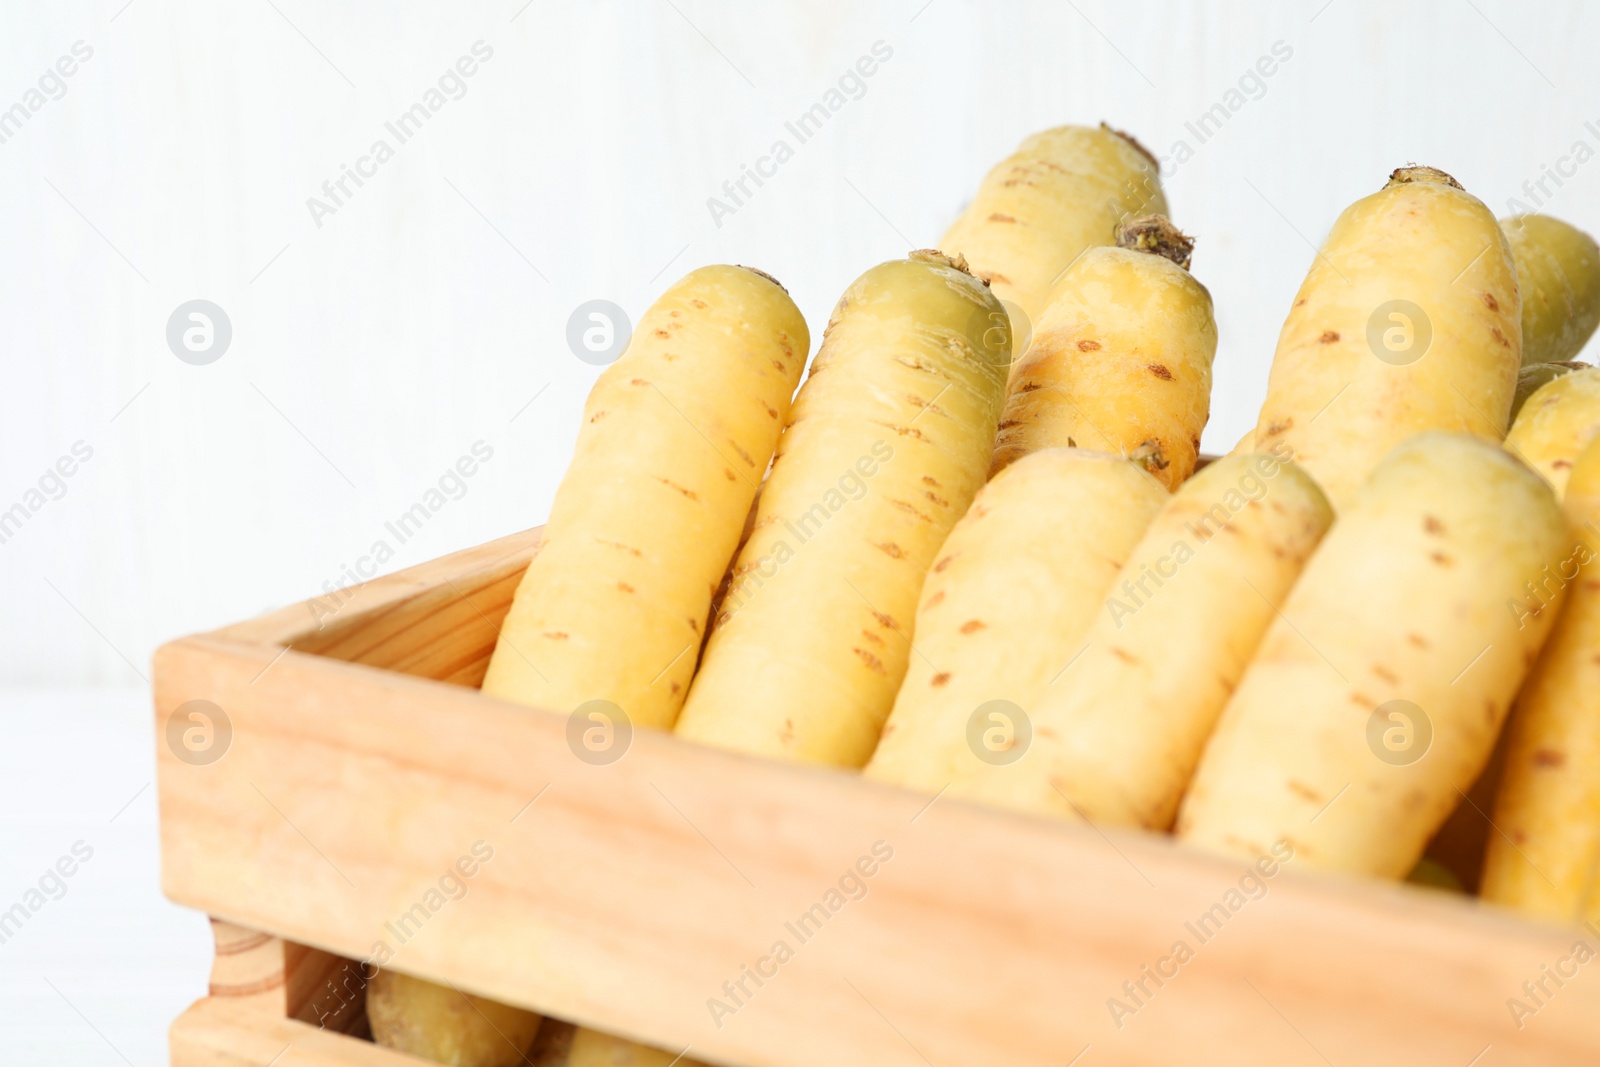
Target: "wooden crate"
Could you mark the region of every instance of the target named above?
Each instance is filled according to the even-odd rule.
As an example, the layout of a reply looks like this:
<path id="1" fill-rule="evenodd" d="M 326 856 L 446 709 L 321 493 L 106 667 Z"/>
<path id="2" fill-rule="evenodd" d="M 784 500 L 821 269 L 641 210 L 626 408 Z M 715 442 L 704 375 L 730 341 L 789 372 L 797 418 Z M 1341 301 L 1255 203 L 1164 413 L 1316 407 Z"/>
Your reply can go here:
<path id="1" fill-rule="evenodd" d="M 1437 892 L 1314 875 L 1289 864 L 1252 882 L 1245 864 L 1194 854 L 1158 837 L 1022 817 L 882 786 L 841 771 L 783 765 L 694 746 L 660 732 L 638 731 L 622 759 L 592 766 L 569 749 L 567 717 L 494 701 L 476 691 L 518 578 L 539 543 L 532 530 L 359 587 L 330 617 L 326 598 L 164 646 L 156 657 L 157 736 L 186 701 L 213 701 L 232 723 L 226 755 L 200 765 L 159 744 L 163 885 L 171 900 L 215 916 L 220 937 L 212 992 L 172 1024 L 175 1065 L 416 1064 L 362 1040 L 360 1003 L 329 1013 L 331 981 L 386 942 L 398 969 L 720 1063 L 750 1067 L 1129 1064 L 1552 1065 L 1600 1064 L 1600 964 L 1583 966 L 1558 989 L 1548 977 L 1586 933 L 1540 926 Z M 460 899 L 429 896 L 477 842 L 493 857 L 476 865 Z M 1509 999 L 1536 1009 L 1517 1023 Z"/>

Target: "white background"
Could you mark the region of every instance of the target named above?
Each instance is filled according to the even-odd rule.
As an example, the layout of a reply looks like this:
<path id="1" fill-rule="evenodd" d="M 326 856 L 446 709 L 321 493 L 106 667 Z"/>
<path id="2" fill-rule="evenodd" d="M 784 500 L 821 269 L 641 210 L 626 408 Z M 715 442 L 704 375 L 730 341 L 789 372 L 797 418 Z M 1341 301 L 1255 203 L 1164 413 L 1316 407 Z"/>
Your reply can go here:
<path id="1" fill-rule="evenodd" d="M 210 942 L 203 920 L 159 901 L 147 662 L 159 642 L 318 593 L 481 439 L 494 456 L 388 565 L 393 569 L 541 522 L 570 451 L 582 402 L 597 370 L 570 354 L 564 329 L 578 303 L 604 297 L 638 315 L 674 277 L 709 261 L 756 264 L 785 282 L 819 336 L 834 298 L 869 265 L 936 242 L 988 168 L 1037 128 L 1109 120 L 1164 155 L 1186 139 L 1195 157 L 1164 176 L 1175 220 L 1199 239 L 1194 270 L 1215 297 L 1221 338 L 1207 450 L 1225 451 L 1254 421 L 1278 328 L 1318 243 L 1339 211 L 1409 160 L 1446 168 L 1497 212 L 1581 141 L 1600 151 L 1600 5 L 1486 1 L 1265 3 L 671 2 L 418 4 L 147 0 L 0 5 L 0 110 L 11 107 L 79 40 L 94 54 L 0 151 L 0 507 L 14 504 L 78 440 L 94 455 L 1 551 L 0 910 L 80 838 L 96 849 L 67 892 L 0 949 L 0 1033 L 7 1063 L 163 1063 L 165 1023 L 203 990 Z M 305 203 L 370 145 L 479 39 L 494 50 L 465 88 L 319 228 Z M 716 226 L 705 201 L 756 158 L 880 39 L 893 57 L 747 204 Z M 194 297 L 221 304 L 234 326 L 230 350 L 209 367 L 180 363 L 164 340 L 168 315 Z M 1203 145 L 1187 130 L 1280 40 L 1293 56 Z M 1543 200 L 1547 211 L 1600 232 L 1600 164 L 1587 163 Z"/>

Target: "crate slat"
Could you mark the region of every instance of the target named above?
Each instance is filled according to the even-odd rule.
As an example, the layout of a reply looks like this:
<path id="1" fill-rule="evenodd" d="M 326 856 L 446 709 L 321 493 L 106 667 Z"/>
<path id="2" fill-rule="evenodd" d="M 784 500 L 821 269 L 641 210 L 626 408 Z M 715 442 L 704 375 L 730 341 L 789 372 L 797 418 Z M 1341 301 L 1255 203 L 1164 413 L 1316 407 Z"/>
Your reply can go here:
<path id="1" fill-rule="evenodd" d="M 170 1025 L 168 1033 L 171 1067 L 424 1067 L 422 1061 L 340 1033 L 288 1018 L 268 1017 L 229 998 L 209 997 L 196 1002 Z"/>
<path id="2" fill-rule="evenodd" d="M 1235 913 L 1226 908 L 1245 866 L 1195 854 L 1162 838 L 1028 818 L 885 787 L 844 772 L 783 765 L 695 746 L 645 730 L 616 764 L 591 767 L 568 750 L 565 716 L 515 707 L 462 686 L 461 663 L 482 660 L 537 537 L 528 533 L 369 584 L 320 632 L 303 604 L 251 625 L 180 640 L 159 651 L 155 685 L 157 723 L 187 699 L 211 699 L 231 716 L 233 745 L 218 763 L 194 767 L 159 749 L 164 888 L 173 901 L 340 956 L 363 959 L 384 941 L 398 969 L 717 1062 L 762 1067 L 994 1064 L 1059 1067 L 1090 1048 L 1082 1063 L 1217 1065 L 1322 1063 L 1466 1065 L 1492 1045 L 1490 1064 L 1557 1065 L 1600 1062 L 1600 981 L 1572 980 L 1518 1030 L 1506 1002 L 1571 951 L 1577 936 L 1429 891 L 1282 871 Z M 174 1026 L 194 1049 L 249 1028 L 238 1008 L 201 1003 Z M 456 899 L 431 909 L 427 892 L 479 841 L 493 850 Z M 893 849 L 854 901 L 826 896 L 878 841 Z M 1144 973 L 1182 939 L 1195 955 L 1158 987 Z M 793 954 L 758 987 L 743 974 L 782 940 Z M 1202 942 L 1192 924 L 1221 903 L 1226 923 Z M 1139 1010 L 1114 1022 L 1112 997 Z M 743 980 L 748 996 L 730 997 L 723 982 Z M 714 1019 L 711 997 L 738 1010 Z M 343 1037 L 315 1054 L 344 1056 Z M 393 1059 L 327 1059 L 387 1067 Z M 436 672 L 456 685 L 396 672 Z M 1143 980 L 1148 997 L 1123 988 Z"/>

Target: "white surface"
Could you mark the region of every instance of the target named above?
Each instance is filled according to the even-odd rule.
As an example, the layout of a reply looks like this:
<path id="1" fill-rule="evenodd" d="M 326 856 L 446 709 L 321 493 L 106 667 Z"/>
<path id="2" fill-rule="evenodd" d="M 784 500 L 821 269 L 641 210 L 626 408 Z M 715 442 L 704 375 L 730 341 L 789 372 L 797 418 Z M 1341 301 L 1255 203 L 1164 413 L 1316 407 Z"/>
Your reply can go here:
<path id="1" fill-rule="evenodd" d="M 1580 139 L 1600 149 L 1600 75 L 1592 62 L 1600 5 L 1382 2 L 1180 4 L 907 2 L 718 4 L 701 0 L 412 6 L 160 0 L 44 6 L 10 1 L 0 34 L 0 107 L 8 106 L 80 38 L 95 54 L 0 152 L 0 322 L 5 322 L 0 419 L 0 510 L 80 439 L 95 455 L 0 553 L 0 596 L 12 609 L 0 658 L 0 683 L 134 682 L 160 640 L 313 594 L 355 560 L 478 439 L 495 457 L 390 563 L 391 569 L 542 521 L 571 447 L 581 403 L 597 371 L 567 350 L 565 321 L 577 303 L 603 296 L 638 314 L 676 274 L 715 260 L 758 264 L 786 282 L 818 334 L 839 291 L 870 264 L 937 241 L 985 171 L 1031 130 L 1108 118 L 1164 154 L 1186 137 L 1197 154 L 1166 178 L 1175 218 L 1200 239 L 1194 271 L 1214 292 L 1222 336 L 1208 449 L 1225 450 L 1254 420 L 1277 331 L 1313 251 L 1338 211 L 1409 159 L 1445 167 L 1497 209 Z M 715 227 L 705 204 L 880 39 L 894 55 L 747 205 Z M 494 57 L 319 230 L 305 204 L 481 38 Z M 222 304 L 235 326 L 231 350 L 210 367 L 179 363 L 163 340 L 169 313 L 196 296 Z M 1280 39 L 1294 54 L 1204 145 L 1185 131 Z M 1589 161 L 1550 201 L 1551 211 L 1600 231 L 1600 165 Z"/>
<path id="2" fill-rule="evenodd" d="M 986 170 L 1030 131 L 1064 122 L 1111 121 L 1166 155 L 1184 137 L 1196 154 L 1165 178 L 1176 221 L 1200 238 L 1194 272 L 1214 292 L 1222 336 L 1208 449 L 1224 450 L 1253 423 L 1277 331 L 1313 250 L 1340 209 L 1412 159 L 1446 168 L 1497 210 L 1580 141 L 1600 150 L 1599 4 L 1364 0 L 1192 4 L 905 2 L 712 3 L 708 0 L 452 5 L 171 0 L 0 5 L 0 111 L 81 39 L 94 54 L 0 151 L 0 511 L 81 439 L 95 454 L 0 552 L 0 685 L 117 686 L 115 693 L 6 698 L 0 907 L 81 836 L 97 850 L 67 894 L 0 951 L 0 1034 L 22 1033 L 29 1064 L 121 1062 L 42 980 L 47 976 L 136 1065 L 161 1063 L 165 1022 L 204 986 L 205 924 L 157 898 L 151 793 L 108 820 L 149 776 L 151 744 L 139 678 L 159 641 L 319 592 L 481 439 L 495 455 L 387 566 L 393 569 L 543 521 L 595 370 L 568 352 L 565 321 L 579 302 L 606 297 L 637 315 L 673 277 L 707 261 L 749 262 L 785 281 L 818 334 L 839 291 L 872 263 L 936 242 Z M 454 99 L 318 229 L 305 204 L 480 39 L 495 51 Z M 744 207 L 715 226 L 705 204 L 881 39 L 894 56 Z M 235 328 L 231 350 L 209 367 L 180 363 L 164 342 L 168 315 L 197 296 L 222 304 Z M 1203 145 L 1187 130 L 1280 40 L 1294 55 Z M 1600 231 L 1600 165 L 1587 161 L 1547 202 L 1550 212 Z"/>
<path id="3" fill-rule="evenodd" d="M 207 990 L 212 941 L 205 917 L 166 902 L 160 895 L 153 753 L 148 694 L 138 689 L 90 689 L 0 693 L 0 726 L 9 742 L 0 748 L 0 910 L 43 903 L 0 944 L 0 1063 L 33 1067 L 151 1067 L 166 1063 L 165 1025 Z M 79 842 L 91 857 L 30 901 L 24 897 Z"/>

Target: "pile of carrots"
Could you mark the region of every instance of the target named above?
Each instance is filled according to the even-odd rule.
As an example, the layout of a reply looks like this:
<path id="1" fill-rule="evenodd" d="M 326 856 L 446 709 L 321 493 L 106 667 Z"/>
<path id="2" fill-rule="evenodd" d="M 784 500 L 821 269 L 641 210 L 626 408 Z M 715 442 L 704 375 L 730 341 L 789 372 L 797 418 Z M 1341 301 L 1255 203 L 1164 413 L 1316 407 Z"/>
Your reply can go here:
<path id="1" fill-rule="evenodd" d="M 939 247 L 872 267 L 843 292 L 802 385 L 812 337 L 781 284 L 751 267 L 703 266 L 672 285 L 641 318 L 625 353 L 596 381 L 539 550 L 519 587 L 483 685 L 487 694 L 523 705 L 674 731 L 687 741 L 785 760 L 850 768 L 883 782 L 1035 815 L 1170 834 L 1194 847 L 1246 860 L 1293 855 L 1296 866 L 1444 885 L 1558 921 L 1600 917 L 1600 583 L 1583 570 L 1600 552 L 1600 370 L 1570 361 L 1600 322 L 1600 250 L 1586 233 L 1544 215 L 1500 219 L 1442 170 L 1408 165 L 1339 215 L 1286 316 L 1257 425 L 1227 457 L 1200 459 L 1218 337 L 1210 294 L 1189 271 L 1194 244 L 1169 220 L 1155 160 L 1130 137 L 1103 125 L 1042 131 L 993 169 Z M 669 1064 L 675 1057 L 384 970 L 369 988 L 369 1015 L 379 1042 L 454 1065 Z M 1501 833 L 1463 848 L 1444 828 L 1472 790 Z"/>

